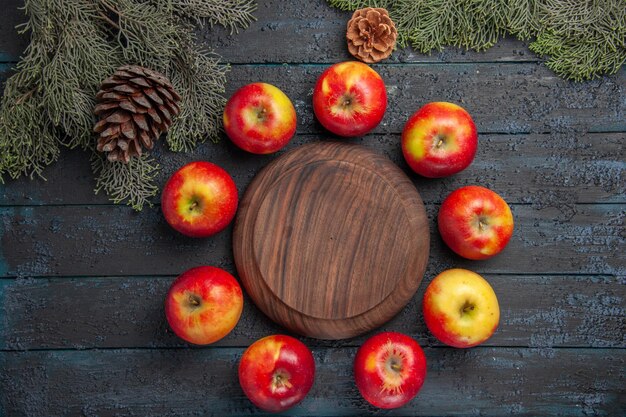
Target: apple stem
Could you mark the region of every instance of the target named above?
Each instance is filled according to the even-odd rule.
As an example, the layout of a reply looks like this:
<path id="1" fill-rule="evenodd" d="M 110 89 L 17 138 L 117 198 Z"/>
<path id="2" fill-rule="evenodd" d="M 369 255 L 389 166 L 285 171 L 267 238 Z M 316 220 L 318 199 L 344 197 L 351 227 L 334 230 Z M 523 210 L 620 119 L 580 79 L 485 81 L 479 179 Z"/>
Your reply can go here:
<path id="1" fill-rule="evenodd" d="M 285 388 L 289 389 L 293 387 L 289 380 L 289 374 L 283 371 L 276 371 L 272 377 L 272 382 L 271 386 L 272 392 L 276 392 L 279 388 Z"/>
<path id="2" fill-rule="evenodd" d="M 341 106 L 344 108 L 349 108 L 349 106 L 351 106 L 353 98 L 351 95 L 346 93 L 341 98 Z"/>
<path id="3" fill-rule="evenodd" d="M 474 305 L 468 302 L 467 302 L 463 305 L 462 310 L 462 314 L 466 314 L 474 310 Z"/>
<path id="4" fill-rule="evenodd" d="M 198 205 L 198 202 L 196 201 L 194 201 L 191 205 L 189 209 L 191 211 L 195 209 Z"/>
<path id="5" fill-rule="evenodd" d="M 200 305 L 200 302 L 197 296 L 193 295 L 190 295 L 189 297 L 189 301 L 191 305 L 196 306 Z"/>
<path id="6" fill-rule="evenodd" d="M 394 361 L 393 360 L 390 366 L 393 371 L 400 372 L 402 370 L 402 366 L 398 362 Z"/>
<path id="7" fill-rule="evenodd" d="M 439 148 L 444 144 L 444 141 L 443 136 L 439 135 L 438 134 L 437 139 L 436 147 Z"/>

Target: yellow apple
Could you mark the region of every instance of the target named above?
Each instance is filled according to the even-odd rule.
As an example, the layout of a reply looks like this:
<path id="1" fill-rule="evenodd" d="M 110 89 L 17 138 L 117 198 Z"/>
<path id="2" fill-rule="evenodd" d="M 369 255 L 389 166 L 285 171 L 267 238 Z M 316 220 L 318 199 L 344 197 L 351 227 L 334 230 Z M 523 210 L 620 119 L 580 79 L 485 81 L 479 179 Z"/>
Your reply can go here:
<path id="1" fill-rule="evenodd" d="M 498 326 L 500 315 L 499 305 L 495 292 L 487 281 L 477 273 L 463 269 L 449 269 L 439 274 L 429 285 L 424 295 L 423 304 L 423 312 L 426 324 L 433 335 L 444 344 L 459 348 L 465 348 L 478 345 L 490 338 Z"/>

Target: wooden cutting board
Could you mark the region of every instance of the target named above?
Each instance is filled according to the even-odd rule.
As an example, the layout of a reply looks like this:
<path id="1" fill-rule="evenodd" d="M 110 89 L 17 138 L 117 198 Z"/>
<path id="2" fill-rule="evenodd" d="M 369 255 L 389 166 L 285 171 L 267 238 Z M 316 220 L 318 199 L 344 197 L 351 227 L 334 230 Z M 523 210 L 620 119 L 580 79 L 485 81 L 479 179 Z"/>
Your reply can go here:
<path id="1" fill-rule="evenodd" d="M 429 230 L 425 209 L 418 193 L 409 178 L 390 160 L 362 146 L 331 142 L 319 142 L 298 147 L 273 161 L 258 174 L 248 188 L 240 204 L 235 226 L 233 241 L 236 266 L 243 284 L 255 304 L 274 321 L 297 333 L 315 338 L 334 339 L 349 338 L 378 327 L 399 312 L 414 295 L 422 279 L 429 253 Z"/>

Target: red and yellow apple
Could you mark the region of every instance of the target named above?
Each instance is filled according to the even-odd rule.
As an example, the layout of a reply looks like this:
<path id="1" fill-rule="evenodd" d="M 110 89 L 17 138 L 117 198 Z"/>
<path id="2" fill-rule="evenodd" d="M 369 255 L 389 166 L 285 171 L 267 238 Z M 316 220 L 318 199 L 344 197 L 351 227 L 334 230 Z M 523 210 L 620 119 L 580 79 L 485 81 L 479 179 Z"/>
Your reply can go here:
<path id="1" fill-rule="evenodd" d="M 477 260 L 487 259 L 501 252 L 509 242 L 514 230 L 514 220 L 509 206 L 498 194 L 484 187 L 476 186 L 465 186 L 454 191 L 443 201 L 438 214 L 438 228 L 444 242 L 457 254 L 468 259 Z"/>
<path id="2" fill-rule="evenodd" d="M 167 222 L 176 230 L 185 235 L 192 237 L 207 237 L 219 232 L 228 226 L 233 219 L 237 209 L 238 201 L 238 195 L 235 183 L 231 177 L 225 170 L 214 164 L 208 162 L 196 161 L 183 166 L 170 177 L 163 190 L 161 200 L 161 208 Z"/>
<path id="3" fill-rule="evenodd" d="M 431 102 L 422 107 L 410 117 L 403 130 L 401 140 L 403 155 L 408 164 L 413 171 L 425 177 L 432 178 L 446 177 L 457 173 L 468 167 L 473 160 L 477 149 L 477 131 L 474 123 L 468 112 L 456 104 L 445 102 Z"/>
<path id="4" fill-rule="evenodd" d="M 246 396 L 258 407 L 266 411 L 274 413 L 289 409 L 304 399 L 312 387 L 315 373 L 315 363 L 311 351 L 300 341 L 292 337 L 284 335 L 271 335 L 256 341 L 245 351 L 240 361 L 238 373 L 240 384 Z"/>
<path id="5" fill-rule="evenodd" d="M 241 315 L 243 306 L 243 297 L 240 285 L 232 275 L 220 268 L 208 266 L 201 266 L 186 271 L 173 282 L 167 294 L 165 302 L 165 312 L 168 323 L 176 335 L 188 342 L 199 345 L 204 345 L 216 342 L 228 334 L 236 325 Z"/>
<path id="6" fill-rule="evenodd" d="M 430 331 L 438 340 L 447 345 L 459 348 L 467 348 L 483 343 L 494 333 L 499 323 L 500 313 L 498 301 L 495 293 L 487 281 L 479 275 L 466 269 L 449 269 L 439 274 L 427 287 L 423 300 L 423 313 L 426 324 Z"/>
<path id="7" fill-rule="evenodd" d="M 387 97 L 385 85 L 380 75 L 366 64 L 355 61 L 348 61 L 333 65 L 324 71 L 318 79 L 313 92 L 313 109 L 318 120 L 329 131 L 340 136 L 351 137 L 364 135 L 376 127 L 383 118 L 387 104 Z"/>
<path id="8" fill-rule="evenodd" d="M 243 86 L 234 93 L 227 102 L 223 115 L 224 128 L 227 135 L 235 145 L 246 151 L 257 154 L 266 154 L 276 152 L 287 144 L 295 134 L 297 121 L 295 108 L 289 98 L 278 88 L 270 84 L 258 82 Z"/>
<path id="9" fill-rule="evenodd" d="M 426 376 L 426 358 L 421 348 L 415 340 L 408 336 L 397 332 L 383 332 L 368 339 L 357 351 L 354 364 L 354 372 L 356 384 L 363 398 L 375 407 L 387 409 L 397 408 L 404 405 L 417 395 L 423 384 Z"/>

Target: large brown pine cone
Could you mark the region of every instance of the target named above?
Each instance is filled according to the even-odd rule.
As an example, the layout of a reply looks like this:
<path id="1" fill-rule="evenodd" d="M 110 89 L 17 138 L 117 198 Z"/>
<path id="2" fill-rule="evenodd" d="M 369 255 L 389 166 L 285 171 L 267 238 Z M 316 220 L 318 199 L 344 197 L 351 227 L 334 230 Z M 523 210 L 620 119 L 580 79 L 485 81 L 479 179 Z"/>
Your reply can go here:
<path id="1" fill-rule="evenodd" d="M 94 132 L 98 134 L 97 151 L 106 152 L 109 161 L 120 161 L 128 164 L 132 156 L 141 156 L 143 148 L 152 149 L 156 140 L 171 126 L 173 119 L 181 111 L 177 104 L 180 98 L 167 78 L 158 72 L 143 67 L 131 65 L 121 66 L 111 77 L 103 81 L 100 91 L 96 95 L 97 104 L 94 110 L 99 119 L 94 128 Z"/>
<path id="2" fill-rule="evenodd" d="M 397 30 L 387 11 L 382 8 L 368 8 L 356 10 L 353 15 L 347 26 L 347 35 L 348 49 L 353 56 L 367 63 L 373 63 L 378 62 L 389 57 L 394 49 L 397 38 Z"/>

